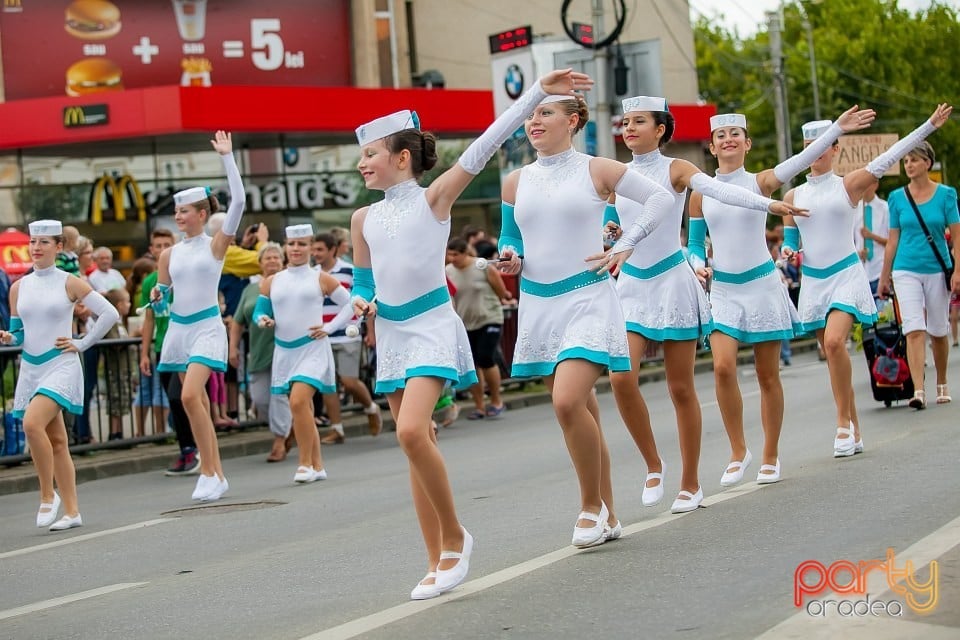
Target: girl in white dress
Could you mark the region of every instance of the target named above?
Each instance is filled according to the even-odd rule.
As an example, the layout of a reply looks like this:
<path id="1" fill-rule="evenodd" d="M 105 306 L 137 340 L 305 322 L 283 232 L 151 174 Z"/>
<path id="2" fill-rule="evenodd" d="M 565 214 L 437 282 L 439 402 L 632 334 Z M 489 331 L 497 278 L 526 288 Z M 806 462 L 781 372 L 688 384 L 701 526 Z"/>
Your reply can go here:
<path id="1" fill-rule="evenodd" d="M 609 453 L 602 433 L 594 386 L 603 370 L 624 371 L 630 367 L 624 319 L 612 280 L 605 271 L 616 273 L 638 240 L 648 234 L 672 201 L 665 189 L 613 160 L 588 156 L 572 148 L 573 135 L 587 125 L 588 109 L 582 97 L 549 96 L 539 104 L 525 123 L 525 134 L 539 156 L 535 162 L 511 173 L 502 184 L 503 226 L 500 236 L 501 269 L 509 273 L 521 273 L 518 315 L 518 337 L 511 370 L 514 377 L 543 376 L 579 482 L 581 509 L 573 531 L 572 544 L 583 549 L 620 537 L 622 530 L 614 510 Z M 648 206 L 647 216 L 641 216 L 612 251 L 604 255 L 600 232 L 606 201 L 614 192 Z M 599 260 L 599 266 L 592 272 L 584 262 Z"/>
<path id="2" fill-rule="evenodd" d="M 675 122 L 663 97 L 638 96 L 623 100 L 623 140 L 635 156 L 628 168 L 657 182 L 671 193 L 671 206 L 663 214 L 663 222 L 646 237 L 623 267 L 617 286 L 625 316 L 631 355 L 630 371 L 611 375 L 611 382 L 620 413 L 647 464 L 648 472 L 642 497 L 644 506 L 655 506 L 664 495 L 663 462 L 658 453 L 646 405 L 638 386 L 639 369 L 649 341 L 662 342 L 668 389 L 675 409 L 682 462 L 681 489 L 670 509 L 675 513 L 693 511 L 701 505 L 703 494 L 698 475 L 702 422 L 700 407 L 694 384 L 694 369 L 698 339 L 709 332 L 711 316 L 703 285 L 706 274 L 701 274 L 701 283 L 684 256 L 680 242 L 680 232 L 687 189 L 694 189 L 713 196 L 731 205 L 751 210 L 758 219 L 765 220 L 765 212 L 783 214 L 791 212 L 792 208 L 751 191 L 712 179 L 688 161 L 664 156 L 660 150 L 672 138 Z M 633 202 L 616 199 L 613 228 L 629 224 L 643 213 L 642 207 Z"/>
<path id="3" fill-rule="evenodd" d="M 444 272 L 445 251 L 450 229 L 450 206 L 546 93 L 567 94 L 592 83 L 586 75 L 567 70 L 548 73 L 499 117 L 461 156 L 456 164 L 423 189 L 415 181 L 437 162 L 435 137 L 420 131 L 416 115 L 404 110 L 370 122 L 356 129 L 362 152 L 358 167 L 368 189 L 384 190 L 384 200 L 354 212 L 351 223 L 354 263 L 354 308 L 358 315 L 375 314 L 378 358 L 376 391 L 386 393 L 401 447 L 408 458 L 414 503 L 427 550 L 428 574 L 412 589 L 411 599 L 429 599 L 456 587 L 466 577 L 474 541 L 457 517 L 447 473 L 431 424 L 431 414 L 446 382 L 466 388 L 477 382 L 465 329 L 450 301 Z"/>
<path id="4" fill-rule="evenodd" d="M 760 394 L 761 420 L 764 438 L 761 473 L 757 474 L 757 483 L 777 482 L 779 475 L 775 471 L 784 410 L 783 389 L 780 381 L 779 360 L 781 341 L 802 332 L 797 314 L 768 250 L 765 237 L 766 219 L 754 211 L 730 205 L 695 192 L 690 199 L 689 248 L 702 265 L 706 263 L 705 236 L 709 230 L 713 250 L 711 308 L 713 316 L 710 343 L 718 404 L 731 447 L 730 461 L 720 480 L 722 487 L 739 483 L 753 458 L 744 438 L 742 397 L 737 377 L 737 356 L 740 343 L 752 345 Z M 745 157 L 753 144 L 747 133 L 747 119 L 741 114 L 723 114 L 712 117 L 710 150 L 719 163 L 716 179 L 769 196 L 809 166 L 843 134 L 867 128 L 875 118 L 875 112 L 854 107 L 845 112 L 813 143 L 775 167 L 756 174 L 744 170 Z"/>
<path id="5" fill-rule="evenodd" d="M 785 200 L 812 211 L 809 219 L 785 220 L 785 236 L 782 253 L 785 258 L 793 260 L 802 234 L 803 240 L 802 286 L 800 290 L 799 313 L 804 330 L 815 332 L 826 353 L 831 385 L 836 406 L 836 433 L 834 441 L 834 457 L 846 457 L 864 451 L 855 404 L 850 360 L 846 345 L 853 323 L 873 324 L 876 320 L 876 309 L 866 274 L 856 252 L 853 237 L 857 206 L 867 188 L 876 183 L 885 172 L 924 139 L 947 121 L 952 110 L 948 104 L 941 104 L 926 122 L 862 168 L 849 173 L 842 178 L 832 173 L 832 162 L 838 148 L 835 143 L 813 163 L 806 183 L 786 193 Z M 816 138 L 832 123 L 828 121 L 816 121 L 803 125 L 805 144 Z"/>
<path id="6" fill-rule="evenodd" d="M 70 455 L 62 409 L 78 415 L 83 411 L 83 374 L 78 354 L 98 342 L 120 319 L 117 310 L 85 281 L 55 267 L 55 260 L 64 243 L 60 221 L 42 220 L 30 223 L 30 249 L 35 271 L 13 283 L 10 293 L 11 331 L 0 331 L 0 343 L 22 345 L 21 363 L 15 391 L 13 416 L 23 419 L 23 427 L 40 485 L 41 503 L 36 520 L 37 526 L 57 531 L 81 526 L 74 466 Z M 76 302 L 81 302 L 98 318 L 82 339 L 72 339 L 73 310 Z M 56 520 L 62 504 L 64 516 Z M 55 482 L 61 493 L 55 492 Z"/>
<path id="7" fill-rule="evenodd" d="M 262 280 L 253 319 L 260 327 L 275 327 L 275 348 L 271 373 L 271 393 L 289 395 L 294 432 L 299 448 L 299 465 L 294 476 L 295 483 L 309 483 L 328 478 L 321 459 L 320 440 L 314 421 L 314 395 L 318 392 L 323 394 L 336 393 L 333 353 L 328 336 L 346 326 L 353 315 L 349 294 L 331 274 L 311 268 L 309 261 L 314 231 L 308 223 L 286 227 L 286 243 L 287 269 Z M 342 307 L 339 313 L 327 323 L 322 322 L 325 295 Z"/>
<path id="8" fill-rule="evenodd" d="M 170 325 L 163 343 L 158 371 L 177 372 L 182 382 L 181 398 L 190 422 L 200 458 L 200 473 L 192 498 L 201 501 L 217 500 L 230 488 L 222 470 L 215 430 L 211 419 L 206 384 L 211 371 L 225 371 L 227 359 L 227 335 L 220 313 L 218 287 L 224 256 L 238 229 L 245 202 L 244 187 L 232 153 L 232 139 L 229 133 L 217 131 L 211 143 L 220 156 L 226 172 L 230 194 L 230 204 L 222 227 L 212 238 L 204 233 L 204 225 L 220 204 L 204 187 L 191 188 L 174 194 L 176 225 L 185 235 L 184 239 L 161 254 L 158 263 L 158 285 L 150 294 L 155 313 L 165 313 L 172 289 L 173 299 L 169 306 Z"/>

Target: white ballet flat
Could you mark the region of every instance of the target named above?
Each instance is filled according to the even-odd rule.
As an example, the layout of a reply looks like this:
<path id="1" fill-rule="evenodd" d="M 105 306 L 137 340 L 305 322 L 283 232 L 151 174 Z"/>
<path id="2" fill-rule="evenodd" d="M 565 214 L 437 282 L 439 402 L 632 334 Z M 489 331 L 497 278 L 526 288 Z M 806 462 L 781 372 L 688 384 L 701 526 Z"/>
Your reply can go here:
<path id="1" fill-rule="evenodd" d="M 229 485 L 225 477 L 222 479 L 217 479 L 217 484 L 210 494 L 201 498 L 201 502 L 208 502 L 220 499 L 229 489 Z"/>
<path id="2" fill-rule="evenodd" d="M 752 461 L 752 455 L 748 448 L 742 461 L 734 461 L 728 464 L 727 469 L 723 474 L 720 481 L 720 486 L 732 486 L 737 484 L 742 480 L 744 472 L 748 468 Z M 733 467 L 733 471 L 729 470 Z"/>
<path id="3" fill-rule="evenodd" d="M 424 600 L 434 598 L 440 595 L 441 593 L 436 585 L 436 579 L 437 575 L 435 571 L 432 571 L 427 573 L 425 577 L 415 586 L 411 592 L 410 597 L 413 600 Z M 431 584 L 424 584 L 424 581 L 433 578 L 435 583 Z"/>
<path id="4" fill-rule="evenodd" d="M 778 458 L 775 465 L 763 464 L 760 468 L 757 478 L 757 484 L 769 484 L 778 482 L 781 478 L 781 468 L 779 458 Z M 769 471 L 773 473 L 764 473 L 764 471 Z"/>
<path id="5" fill-rule="evenodd" d="M 854 453 L 856 454 L 860 454 L 864 452 L 864 447 L 863 443 L 862 438 L 861 439 L 857 441 L 855 445 L 855 449 Z"/>
<path id="6" fill-rule="evenodd" d="M 606 506 L 602 502 L 600 513 L 596 514 L 585 512 L 581 512 L 578 517 L 578 521 L 582 519 L 595 522 L 595 525 L 591 527 L 581 527 L 575 526 L 572 541 L 573 546 L 580 548 L 587 548 L 602 544 L 606 541 L 609 531 L 609 526 L 607 521 L 609 516 L 609 512 Z"/>
<path id="7" fill-rule="evenodd" d="M 437 568 L 436 573 L 435 585 L 439 595 L 451 590 L 461 583 L 466 578 L 469 568 L 469 564 L 474 542 L 472 535 L 463 527 L 464 538 L 462 552 L 446 551 L 441 551 L 440 560 L 451 559 L 459 560 L 454 566 L 447 570 Z"/>
<path id="8" fill-rule="evenodd" d="M 49 530 L 52 531 L 58 531 L 65 530 L 82 526 L 82 519 L 79 513 L 73 517 L 66 515 L 59 520 L 50 525 Z"/>
<path id="9" fill-rule="evenodd" d="M 215 474 L 208 476 L 200 474 L 198 478 L 193 492 L 191 498 L 194 500 L 202 500 L 213 493 L 219 483 L 219 479 Z"/>
<path id="10" fill-rule="evenodd" d="M 311 467 L 299 466 L 294 476 L 294 483 L 311 483 L 319 480 L 323 480 L 327 479 L 327 475 L 325 469 L 316 470 Z"/>
<path id="11" fill-rule="evenodd" d="M 700 506 L 704 498 L 702 490 L 699 486 L 697 492 L 693 494 L 687 491 L 680 491 L 677 498 L 673 503 L 671 507 L 671 512 L 675 514 L 688 512 L 697 510 Z"/>
<path id="12" fill-rule="evenodd" d="M 622 535 L 622 527 L 619 519 L 614 526 L 610 528 L 606 536 L 607 541 L 618 540 Z"/>
<path id="13" fill-rule="evenodd" d="M 641 499 L 643 506 L 650 507 L 655 506 L 662 501 L 664 494 L 664 481 L 665 465 L 661 458 L 661 472 L 657 473 L 647 473 Z M 654 479 L 659 480 L 658 484 L 651 487 L 646 486 L 646 483 Z"/>
<path id="14" fill-rule="evenodd" d="M 854 438 L 852 428 L 837 427 L 837 436 L 834 441 L 834 457 L 844 457 L 853 456 L 856 452 L 856 441 Z"/>
<path id="15" fill-rule="evenodd" d="M 52 503 L 41 503 L 36 518 L 36 523 L 38 528 L 48 527 L 56 521 L 61 504 L 61 500 L 58 494 L 54 491 L 54 498 Z"/>

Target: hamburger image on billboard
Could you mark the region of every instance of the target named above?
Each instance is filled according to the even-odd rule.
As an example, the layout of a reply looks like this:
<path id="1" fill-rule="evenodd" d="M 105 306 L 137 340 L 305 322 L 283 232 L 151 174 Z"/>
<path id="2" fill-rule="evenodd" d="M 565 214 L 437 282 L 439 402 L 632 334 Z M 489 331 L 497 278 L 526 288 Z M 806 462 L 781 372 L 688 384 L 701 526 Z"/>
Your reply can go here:
<path id="1" fill-rule="evenodd" d="M 110 38 L 118 34 L 121 28 L 120 12 L 117 6 L 106 0 L 75 0 L 65 10 L 65 29 L 70 35 L 83 40 L 102 40 Z"/>
<path id="2" fill-rule="evenodd" d="M 110 60 L 102 57 L 93 57 L 80 60 L 69 67 L 66 72 L 66 94 L 70 96 L 79 96 L 98 92 L 123 90 L 122 73 L 120 67 Z"/>

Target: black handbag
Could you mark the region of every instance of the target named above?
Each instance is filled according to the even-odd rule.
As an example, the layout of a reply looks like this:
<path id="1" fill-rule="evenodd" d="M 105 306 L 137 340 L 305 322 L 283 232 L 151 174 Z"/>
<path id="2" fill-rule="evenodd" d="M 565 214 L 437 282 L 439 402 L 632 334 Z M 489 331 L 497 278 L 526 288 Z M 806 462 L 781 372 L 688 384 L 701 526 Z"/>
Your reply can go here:
<path id="1" fill-rule="evenodd" d="M 948 267 L 944 259 L 940 254 L 933 237 L 929 230 L 909 189 L 909 186 L 905 186 L 904 189 L 905 194 L 912 208 L 925 235 L 926 239 L 938 262 L 943 272 L 946 287 L 948 291 L 952 291 L 951 282 L 951 278 L 953 270 L 952 257 L 950 267 Z"/>

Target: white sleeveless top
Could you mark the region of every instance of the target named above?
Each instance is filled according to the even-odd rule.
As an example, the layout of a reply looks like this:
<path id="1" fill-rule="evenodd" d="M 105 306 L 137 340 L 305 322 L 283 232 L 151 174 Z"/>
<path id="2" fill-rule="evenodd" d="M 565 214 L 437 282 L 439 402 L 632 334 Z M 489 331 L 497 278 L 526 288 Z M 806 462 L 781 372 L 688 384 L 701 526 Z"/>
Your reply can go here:
<path id="1" fill-rule="evenodd" d="M 37 269 L 20 280 L 16 313 L 23 321 L 23 351 L 32 356 L 40 356 L 55 349 L 55 340 L 60 337 L 72 337 L 72 322 L 75 303 L 69 299 L 66 289 L 68 273 L 53 266 L 43 269 Z"/>
<path id="2" fill-rule="evenodd" d="M 675 190 L 670 177 L 670 168 L 674 158 L 663 156 L 658 149 L 648 153 L 634 156 L 634 160 L 626 164 L 629 170 L 633 170 L 665 187 L 674 199 L 674 203 L 667 217 L 658 224 L 651 233 L 640 241 L 627 263 L 639 268 L 648 268 L 681 250 L 680 233 L 683 217 L 686 189 L 679 193 Z M 617 197 L 615 204 L 622 228 L 627 229 L 631 226 L 643 210 L 643 205 L 624 197 Z"/>
<path id="3" fill-rule="evenodd" d="M 590 156 L 571 149 L 552 156 L 538 157 L 537 161 L 522 168 L 516 194 L 514 214 L 524 245 L 523 278 L 540 283 L 553 283 L 587 271 L 590 266 L 584 261 L 588 256 L 602 252 L 602 219 L 606 202 L 598 195 L 589 172 Z"/>
<path id="4" fill-rule="evenodd" d="M 276 323 L 274 338 L 288 343 L 309 336 L 310 326 L 323 325 L 324 298 L 319 281 L 319 273 L 308 264 L 297 266 L 289 266 L 275 275 L 271 283 L 270 296 Z"/>
<path id="5" fill-rule="evenodd" d="M 218 286 L 222 269 L 223 261 L 215 259 L 211 251 L 212 238 L 204 233 L 193 237 L 185 238 L 172 247 L 169 262 L 169 270 L 174 296 L 170 311 L 181 316 L 187 316 L 214 307 L 219 309 L 218 294 Z"/>
<path id="6" fill-rule="evenodd" d="M 794 206 L 809 210 L 810 217 L 796 217 L 795 220 L 803 240 L 803 265 L 821 269 L 835 264 L 847 258 L 856 251 L 854 241 L 854 226 L 856 219 L 857 208 L 850 203 L 842 178 L 830 172 L 819 176 L 807 176 L 806 183 L 795 188 L 794 193 Z"/>
<path id="7" fill-rule="evenodd" d="M 702 212 L 710 233 L 712 244 L 712 266 L 718 271 L 733 273 L 742 273 L 771 261 L 771 257 L 767 247 L 765 234 L 766 216 L 763 212 L 727 204 L 707 196 L 702 197 Z M 717 173 L 715 177 L 719 181 L 740 187 L 762 196 L 756 175 L 741 168 L 727 174 Z"/>
<path id="8" fill-rule="evenodd" d="M 425 190 L 412 179 L 386 189 L 384 200 L 370 205 L 363 224 L 363 235 L 370 249 L 371 263 L 378 300 L 389 305 L 397 306 L 411 301 L 439 288 L 446 288 L 445 267 L 446 248 L 450 227 L 449 220 L 439 221 L 434 215 L 425 198 Z"/>

